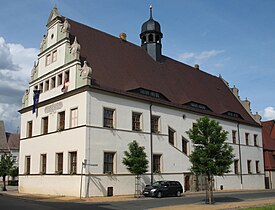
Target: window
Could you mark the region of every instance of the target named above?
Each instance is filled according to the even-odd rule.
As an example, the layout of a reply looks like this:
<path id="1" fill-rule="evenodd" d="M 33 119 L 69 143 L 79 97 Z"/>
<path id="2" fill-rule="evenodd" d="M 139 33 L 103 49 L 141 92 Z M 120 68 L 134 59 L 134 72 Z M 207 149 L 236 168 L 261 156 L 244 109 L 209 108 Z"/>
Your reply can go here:
<path id="1" fill-rule="evenodd" d="M 52 62 L 55 62 L 57 59 L 57 50 L 55 50 L 54 52 L 53 50 L 52 57 Z"/>
<path id="2" fill-rule="evenodd" d="M 258 135 L 256 134 L 254 134 L 254 146 L 258 146 Z"/>
<path id="3" fill-rule="evenodd" d="M 57 153 L 56 156 L 56 173 L 61 174 L 63 173 L 63 153 Z"/>
<path id="4" fill-rule="evenodd" d="M 252 173 L 251 168 L 251 160 L 247 160 L 247 169 L 249 174 L 251 174 Z"/>
<path id="5" fill-rule="evenodd" d="M 234 160 L 234 172 L 235 174 L 239 174 L 239 160 Z"/>
<path id="6" fill-rule="evenodd" d="M 114 172 L 114 154 L 116 153 L 112 153 L 106 152 L 104 154 L 104 166 L 103 173 L 108 173 L 113 174 Z"/>
<path id="7" fill-rule="evenodd" d="M 42 154 L 41 157 L 41 161 L 40 159 L 41 163 L 40 172 L 42 174 L 46 174 L 46 154 Z"/>
<path id="8" fill-rule="evenodd" d="M 72 176 L 72 174 L 76 174 L 77 172 L 77 152 L 69 152 L 69 172 Z"/>
<path id="9" fill-rule="evenodd" d="M 132 115 L 132 130 L 139 131 L 141 130 L 141 115 L 142 114 L 133 112 Z"/>
<path id="10" fill-rule="evenodd" d="M 43 91 L 43 82 L 39 84 L 39 89 L 41 94 Z"/>
<path id="11" fill-rule="evenodd" d="M 58 74 L 57 79 L 57 86 L 58 86 L 62 85 L 63 81 L 62 73 L 60 74 Z"/>
<path id="12" fill-rule="evenodd" d="M 249 145 L 249 133 L 245 133 L 245 137 L 246 145 Z"/>
<path id="13" fill-rule="evenodd" d="M 43 119 L 42 117 L 42 134 L 47 134 L 48 132 L 48 117 L 44 117 Z"/>
<path id="14" fill-rule="evenodd" d="M 51 62 L 51 54 L 48 54 L 46 57 L 46 66 L 48 66 Z"/>
<path id="15" fill-rule="evenodd" d="M 114 116 L 114 110 L 112 109 L 104 108 L 104 119 L 103 126 L 106 127 L 113 128 L 114 126 L 114 118 L 113 120 Z"/>
<path id="16" fill-rule="evenodd" d="M 153 172 L 156 173 L 160 173 L 161 171 L 161 164 L 160 166 L 161 162 L 161 155 L 153 155 Z"/>
<path id="17" fill-rule="evenodd" d="M 159 118 L 161 117 L 157 116 L 152 116 L 151 119 L 151 132 L 154 133 L 159 133 Z"/>
<path id="18" fill-rule="evenodd" d="M 33 128 L 31 127 L 33 127 L 32 123 L 33 125 L 32 121 L 28 121 L 30 122 L 27 122 L 27 137 L 32 137 L 32 132 Z"/>
<path id="19" fill-rule="evenodd" d="M 64 76 L 65 81 L 69 81 L 69 70 L 68 70 L 66 71 L 65 72 L 65 78 Z"/>
<path id="20" fill-rule="evenodd" d="M 48 79 L 45 83 L 45 91 L 49 90 L 49 81 Z"/>
<path id="21" fill-rule="evenodd" d="M 188 145 L 188 140 L 186 140 L 183 136 L 182 139 L 182 152 L 187 155 Z"/>
<path id="22" fill-rule="evenodd" d="M 175 131 L 171 128 L 169 126 L 168 131 L 168 133 L 169 143 L 173 145 L 174 147 L 175 135 Z"/>
<path id="23" fill-rule="evenodd" d="M 70 117 L 71 115 L 70 125 L 71 129 L 72 127 L 76 127 L 78 124 L 78 108 L 73 108 L 75 109 L 71 109 L 71 113 Z"/>
<path id="24" fill-rule="evenodd" d="M 236 133 L 237 133 L 234 129 L 232 132 L 232 140 L 233 144 L 236 144 L 237 143 L 236 138 Z"/>
<path id="25" fill-rule="evenodd" d="M 57 78 L 53 77 L 51 79 L 51 89 L 55 88 L 56 84 L 56 79 Z"/>
<path id="26" fill-rule="evenodd" d="M 153 35 L 151 34 L 149 34 L 149 42 L 153 42 Z"/>
<path id="27" fill-rule="evenodd" d="M 58 129 L 59 131 L 64 130 L 65 126 L 65 111 L 61 112 L 59 112 L 58 115 Z"/>
<path id="28" fill-rule="evenodd" d="M 28 174 L 26 175 L 30 174 L 30 170 L 31 158 L 30 156 L 26 156 L 25 159 L 25 174 Z"/>
<path id="29" fill-rule="evenodd" d="M 259 166 L 259 161 L 257 159 L 255 162 L 256 169 L 256 173 L 260 173 Z"/>

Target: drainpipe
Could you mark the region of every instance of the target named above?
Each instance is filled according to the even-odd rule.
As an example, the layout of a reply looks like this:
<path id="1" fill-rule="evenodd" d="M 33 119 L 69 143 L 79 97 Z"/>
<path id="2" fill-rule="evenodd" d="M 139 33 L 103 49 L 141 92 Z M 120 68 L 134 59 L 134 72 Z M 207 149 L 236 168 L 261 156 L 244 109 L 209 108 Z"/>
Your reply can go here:
<path id="1" fill-rule="evenodd" d="M 241 186 L 241 191 L 243 188 L 243 179 L 242 174 L 243 176 L 242 171 L 242 160 L 241 151 L 240 136 L 240 132 L 239 123 L 237 124 L 238 132 L 238 138 L 239 148 L 239 152 L 240 166 L 240 172 Z"/>
<path id="2" fill-rule="evenodd" d="M 152 115 L 152 104 L 150 104 L 150 117 L 149 115 L 150 119 L 150 128 L 149 126 L 150 130 L 150 154 L 151 158 L 150 156 L 151 160 L 151 175 L 150 173 L 151 177 L 151 186 L 153 183 L 153 145 L 152 130 L 151 125 L 152 121 L 151 123 Z"/>

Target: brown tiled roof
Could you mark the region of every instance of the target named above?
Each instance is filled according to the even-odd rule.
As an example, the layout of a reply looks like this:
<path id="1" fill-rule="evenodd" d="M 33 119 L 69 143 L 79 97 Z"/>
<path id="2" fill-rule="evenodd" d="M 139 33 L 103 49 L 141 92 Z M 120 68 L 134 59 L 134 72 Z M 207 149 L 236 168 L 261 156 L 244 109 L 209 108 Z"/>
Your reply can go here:
<path id="1" fill-rule="evenodd" d="M 10 133 L 6 133 L 7 141 L 10 149 L 15 150 L 19 150 L 20 139 L 20 135 L 18 134 Z"/>
<path id="2" fill-rule="evenodd" d="M 162 57 L 162 62 L 156 62 L 140 47 L 131 43 L 118 38 L 95 29 L 68 19 L 71 26 L 70 32 L 71 36 L 71 41 L 73 41 L 75 35 L 81 47 L 81 60 L 87 60 L 88 64 L 92 67 L 92 71 L 93 84 L 101 88 L 110 90 L 118 90 L 125 93 L 133 89 L 142 88 L 161 93 L 168 99 L 170 104 L 179 106 L 179 107 L 192 101 L 198 103 L 205 105 L 212 111 L 208 114 L 225 118 L 224 113 L 229 111 L 240 114 L 243 119 L 228 118 L 257 126 L 259 126 L 247 112 L 236 98 L 231 92 L 227 85 L 219 78 L 165 56 Z"/>
<path id="3" fill-rule="evenodd" d="M 275 152 L 275 120 L 269 120 L 271 121 L 262 122 L 262 135 L 263 145 L 264 149 L 270 150 L 274 150 Z"/>

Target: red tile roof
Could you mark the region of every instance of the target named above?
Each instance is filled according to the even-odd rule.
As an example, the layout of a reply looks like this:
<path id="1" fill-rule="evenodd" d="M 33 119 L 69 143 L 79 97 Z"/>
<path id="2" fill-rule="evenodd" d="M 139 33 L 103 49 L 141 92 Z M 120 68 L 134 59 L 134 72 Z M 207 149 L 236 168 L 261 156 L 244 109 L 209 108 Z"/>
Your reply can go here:
<path id="1" fill-rule="evenodd" d="M 92 68 L 92 72 L 93 84 L 101 88 L 110 90 L 118 90 L 125 93 L 136 88 L 142 88 L 161 93 L 169 100 L 171 105 L 175 105 L 184 108 L 182 105 L 192 101 L 198 103 L 206 105 L 211 110 L 208 114 L 230 119 L 257 126 L 259 126 L 247 112 L 221 79 L 207 73 L 165 56 L 164 55 L 161 62 L 156 62 L 140 47 L 136 45 L 77 22 L 68 19 L 71 26 L 70 32 L 71 36 L 71 43 L 76 35 L 78 42 L 81 46 L 81 61 L 86 60 Z M 243 119 L 236 119 L 222 115 L 228 111 L 240 114 Z"/>

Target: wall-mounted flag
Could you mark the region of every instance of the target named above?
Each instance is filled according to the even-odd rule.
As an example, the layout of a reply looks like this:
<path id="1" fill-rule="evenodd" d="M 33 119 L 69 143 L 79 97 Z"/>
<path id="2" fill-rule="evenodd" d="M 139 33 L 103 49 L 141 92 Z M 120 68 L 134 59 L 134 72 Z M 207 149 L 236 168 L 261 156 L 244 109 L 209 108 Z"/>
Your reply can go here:
<path id="1" fill-rule="evenodd" d="M 40 90 L 34 89 L 33 92 L 34 93 L 33 98 L 33 102 L 32 113 L 35 113 L 37 109 L 37 107 L 39 100 Z"/>
<path id="2" fill-rule="evenodd" d="M 64 94 L 65 93 L 68 91 L 69 82 L 68 79 L 65 79 L 64 82 L 63 86 L 61 90 Z"/>

